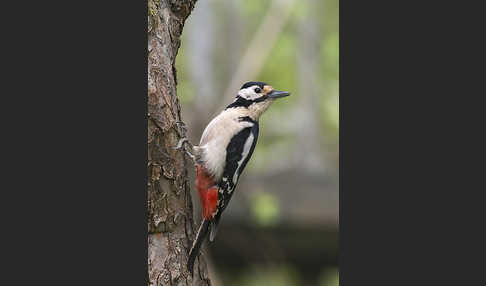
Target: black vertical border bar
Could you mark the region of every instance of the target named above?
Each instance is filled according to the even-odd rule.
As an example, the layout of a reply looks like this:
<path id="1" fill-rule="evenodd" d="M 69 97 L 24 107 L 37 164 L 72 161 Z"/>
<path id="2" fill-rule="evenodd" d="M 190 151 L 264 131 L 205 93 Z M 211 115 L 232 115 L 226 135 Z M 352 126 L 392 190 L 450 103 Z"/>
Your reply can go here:
<path id="1" fill-rule="evenodd" d="M 409 228 L 421 225 L 419 214 L 421 209 L 417 204 L 421 198 L 416 180 L 417 161 L 412 161 L 419 152 L 420 147 L 413 142 L 421 136 L 410 132 L 420 130 L 417 94 L 417 74 L 425 72 L 419 68 L 427 60 L 420 58 L 420 44 L 415 40 L 422 35 L 419 14 L 424 4 L 408 2 L 373 1 L 360 2 L 340 1 L 340 192 L 340 284 L 344 286 L 371 283 L 375 285 L 412 285 L 416 283 L 416 271 L 421 262 L 418 257 L 426 252 L 418 252 L 420 241 L 416 237 L 420 234 Z"/>

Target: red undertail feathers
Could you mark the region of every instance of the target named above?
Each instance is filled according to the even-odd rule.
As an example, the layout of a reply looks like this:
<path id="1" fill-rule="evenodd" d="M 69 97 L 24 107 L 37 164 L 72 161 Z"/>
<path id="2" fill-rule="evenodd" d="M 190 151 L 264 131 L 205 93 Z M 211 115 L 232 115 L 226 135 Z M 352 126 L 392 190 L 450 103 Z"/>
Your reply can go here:
<path id="1" fill-rule="evenodd" d="M 203 219 L 212 219 L 215 212 L 217 208 L 218 194 L 218 188 L 215 184 L 214 179 L 204 167 L 200 165 L 197 165 L 196 188 L 199 194 L 203 212 Z"/>

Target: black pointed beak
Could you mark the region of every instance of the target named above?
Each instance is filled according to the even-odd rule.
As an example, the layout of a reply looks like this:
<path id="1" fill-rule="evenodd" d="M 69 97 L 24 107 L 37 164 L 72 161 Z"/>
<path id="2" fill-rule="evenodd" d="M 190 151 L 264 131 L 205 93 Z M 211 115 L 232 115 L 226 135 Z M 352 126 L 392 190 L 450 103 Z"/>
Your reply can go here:
<path id="1" fill-rule="evenodd" d="M 278 98 L 285 97 L 290 95 L 290 92 L 284 91 L 273 90 L 272 92 L 271 90 L 271 92 L 267 94 L 268 98 Z"/>

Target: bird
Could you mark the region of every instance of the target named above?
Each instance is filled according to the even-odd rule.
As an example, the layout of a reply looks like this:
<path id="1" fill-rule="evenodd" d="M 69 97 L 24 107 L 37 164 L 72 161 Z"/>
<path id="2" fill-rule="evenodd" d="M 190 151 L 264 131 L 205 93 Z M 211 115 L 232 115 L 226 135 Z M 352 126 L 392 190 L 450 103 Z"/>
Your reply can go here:
<path id="1" fill-rule="evenodd" d="M 183 149 L 192 160 L 196 169 L 195 187 L 198 193 L 202 207 L 202 220 L 195 239 L 189 252 L 187 267 L 192 276 L 195 259 L 199 254 L 201 245 L 209 232 L 209 242 L 214 241 L 222 214 L 227 207 L 233 195 L 240 177 L 243 171 L 252 155 L 256 145 L 259 133 L 259 118 L 269 107 L 277 99 L 289 96 L 290 92 L 277 90 L 265 82 L 251 81 L 243 84 L 233 101 L 224 110 L 211 120 L 204 130 L 198 146 L 193 146 L 186 138 L 182 138 L 174 149 Z M 186 148 L 189 144 L 191 151 Z"/>

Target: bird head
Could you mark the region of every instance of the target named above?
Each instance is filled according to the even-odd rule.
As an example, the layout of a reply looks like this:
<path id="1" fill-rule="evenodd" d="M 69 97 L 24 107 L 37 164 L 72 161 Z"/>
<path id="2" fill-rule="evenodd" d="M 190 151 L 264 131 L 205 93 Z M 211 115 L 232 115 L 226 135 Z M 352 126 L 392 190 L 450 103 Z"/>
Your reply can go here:
<path id="1" fill-rule="evenodd" d="M 250 116 L 256 119 L 270 106 L 273 101 L 279 98 L 285 97 L 290 95 L 290 92 L 284 91 L 280 91 L 275 89 L 271 86 L 263 82 L 247 82 L 242 86 L 238 92 L 234 101 L 226 108 L 246 108 L 250 112 Z"/>

